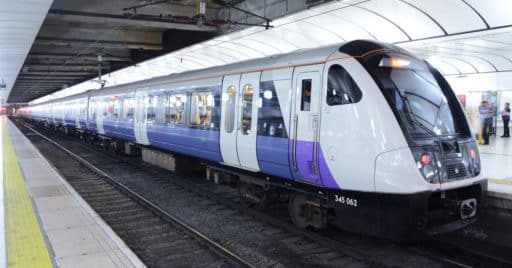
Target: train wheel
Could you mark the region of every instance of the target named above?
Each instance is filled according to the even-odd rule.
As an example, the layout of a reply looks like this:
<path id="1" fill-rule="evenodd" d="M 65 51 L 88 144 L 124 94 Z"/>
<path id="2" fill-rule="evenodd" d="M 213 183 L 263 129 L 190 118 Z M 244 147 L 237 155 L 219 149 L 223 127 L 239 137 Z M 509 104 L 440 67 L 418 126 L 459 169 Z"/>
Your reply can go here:
<path id="1" fill-rule="evenodd" d="M 260 186 L 248 183 L 243 182 L 239 182 L 239 186 L 238 186 L 240 198 L 240 202 L 244 205 L 248 207 L 253 207 L 261 209 L 267 208 L 268 204 L 268 199 L 267 192 Z"/>
<path id="2" fill-rule="evenodd" d="M 310 226 L 319 229 L 325 228 L 327 225 L 327 214 L 326 209 L 322 207 L 319 200 L 309 198 L 305 195 L 301 193 L 293 193 L 290 198 L 289 203 L 289 213 L 292 221 L 297 227 L 302 229 L 306 228 Z"/>
<path id="3" fill-rule="evenodd" d="M 309 226 L 309 221 L 306 216 L 305 209 L 305 203 L 306 199 L 305 195 L 297 193 L 295 193 L 290 197 L 289 204 L 289 212 L 292 222 L 298 227 L 302 229 L 304 229 Z"/>

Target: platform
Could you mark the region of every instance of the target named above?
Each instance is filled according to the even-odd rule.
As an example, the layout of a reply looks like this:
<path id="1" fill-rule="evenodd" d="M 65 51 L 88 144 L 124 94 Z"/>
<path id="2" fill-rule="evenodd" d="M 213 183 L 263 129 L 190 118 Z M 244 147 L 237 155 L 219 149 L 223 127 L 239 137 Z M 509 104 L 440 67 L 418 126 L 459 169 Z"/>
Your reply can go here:
<path id="1" fill-rule="evenodd" d="M 489 178 L 488 191 L 489 201 L 489 205 L 496 207 L 512 210 L 512 138 L 501 138 L 502 129 L 498 129 L 498 135 L 491 136 L 489 145 L 479 145 L 480 155 L 485 176 Z"/>
<path id="2" fill-rule="evenodd" d="M 70 267 L 143 267 L 144 265 L 138 258 L 112 230 L 44 158 L 30 142 L 6 117 L 2 116 L 0 120 L 1 151 L 0 158 L 3 164 L 0 171 L 3 189 L 0 193 L 1 208 L 1 212 L 0 228 L 5 229 L 0 236 L 0 267 Z"/>

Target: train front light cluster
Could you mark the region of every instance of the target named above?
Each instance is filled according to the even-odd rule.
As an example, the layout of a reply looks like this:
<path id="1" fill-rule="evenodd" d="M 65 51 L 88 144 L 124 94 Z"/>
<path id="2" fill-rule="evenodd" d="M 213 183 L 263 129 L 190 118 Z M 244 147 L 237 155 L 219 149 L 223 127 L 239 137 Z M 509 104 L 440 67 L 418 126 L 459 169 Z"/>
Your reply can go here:
<path id="1" fill-rule="evenodd" d="M 431 152 L 427 152 L 420 148 L 413 151 L 416 162 L 417 167 L 420 172 L 427 182 L 432 183 L 439 183 L 439 167 L 436 167 L 436 165 L 440 165 L 436 159 L 435 155 Z"/>
<path id="2" fill-rule="evenodd" d="M 416 163 L 418 169 L 426 181 L 430 183 L 444 183 L 449 181 L 479 176 L 481 169 L 481 163 L 476 142 L 467 142 L 458 144 L 455 151 L 448 152 L 441 147 L 421 147 L 413 148 L 412 150 Z"/>
<path id="3" fill-rule="evenodd" d="M 467 144 L 467 149 L 469 152 L 469 162 L 471 163 L 472 175 L 475 176 L 479 175 L 481 171 L 481 163 L 479 155 L 477 146 L 475 142 L 472 142 Z"/>

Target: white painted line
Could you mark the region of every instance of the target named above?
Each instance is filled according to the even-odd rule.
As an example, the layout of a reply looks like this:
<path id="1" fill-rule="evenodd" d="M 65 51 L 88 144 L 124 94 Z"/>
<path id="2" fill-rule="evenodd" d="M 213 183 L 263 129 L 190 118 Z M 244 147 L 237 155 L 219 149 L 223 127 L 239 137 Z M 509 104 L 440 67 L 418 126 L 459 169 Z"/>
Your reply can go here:
<path id="1" fill-rule="evenodd" d="M 6 234 L 5 226 L 4 207 L 4 196 L 3 181 L 4 177 L 3 166 L 3 127 L 7 118 L 3 114 L 0 118 L 0 204 L 0 261 L 0 268 L 5 268 L 7 263 L 6 256 L 6 240 L 5 242 Z"/>

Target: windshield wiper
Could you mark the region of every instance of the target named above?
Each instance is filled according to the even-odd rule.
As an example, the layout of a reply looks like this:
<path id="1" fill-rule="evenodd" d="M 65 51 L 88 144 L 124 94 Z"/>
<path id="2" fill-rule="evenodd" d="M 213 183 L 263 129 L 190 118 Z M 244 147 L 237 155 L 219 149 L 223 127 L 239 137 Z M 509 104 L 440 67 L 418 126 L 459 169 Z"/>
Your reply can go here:
<path id="1" fill-rule="evenodd" d="M 424 130 L 427 134 L 424 136 L 428 136 L 437 137 L 438 135 L 432 130 L 416 119 L 417 115 L 414 113 L 410 107 L 410 104 L 408 98 L 403 95 L 400 91 L 395 85 L 394 87 L 401 100 L 404 105 L 404 106 L 407 111 L 404 116 L 408 119 L 408 121 Z"/>

